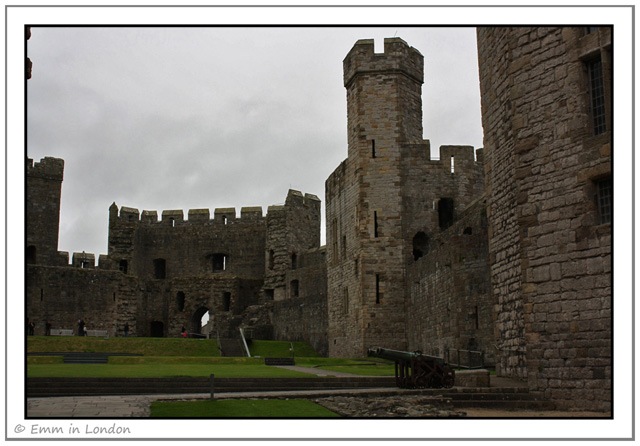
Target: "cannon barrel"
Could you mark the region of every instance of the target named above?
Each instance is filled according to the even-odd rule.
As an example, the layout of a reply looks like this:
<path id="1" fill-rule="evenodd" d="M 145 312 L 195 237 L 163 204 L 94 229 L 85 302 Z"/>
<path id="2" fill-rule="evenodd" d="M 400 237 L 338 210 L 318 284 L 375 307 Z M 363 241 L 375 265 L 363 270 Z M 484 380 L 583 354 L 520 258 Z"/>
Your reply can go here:
<path id="1" fill-rule="evenodd" d="M 410 352 L 381 348 L 382 347 L 373 347 L 368 349 L 367 354 L 371 357 L 376 357 L 395 361 L 395 374 L 398 387 L 403 388 L 449 388 L 453 386 L 455 382 L 455 372 L 446 363 L 443 358 L 434 356 L 424 355 L 420 351 Z"/>
<path id="2" fill-rule="evenodd" d="M 383 348 L 379 347 L 373 347 L 368 349 L 368 356 L 397 361 L 409 361 L 412 359 L 420 357 L 430 359 L 438 363 L 444 363 L 444 359 L 436 356 L 425 355 L 420 352 L 409 352 L 390 349 Z"/>

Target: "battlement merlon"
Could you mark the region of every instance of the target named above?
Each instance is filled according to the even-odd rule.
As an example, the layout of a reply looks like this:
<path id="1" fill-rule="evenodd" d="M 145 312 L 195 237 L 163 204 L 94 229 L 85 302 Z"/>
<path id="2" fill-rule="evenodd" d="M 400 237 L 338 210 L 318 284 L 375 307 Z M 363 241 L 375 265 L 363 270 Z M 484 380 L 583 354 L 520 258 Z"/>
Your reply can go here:
<path id="1" fill-rule="evenodd" d="M 343 61 L 344 86 L 348 87 L 358 75 L 366 73 L 389 72 L 397 72 L 402 73 L 422 84 L 424 80 L 424 58 L 418 50 L 409 46 L 402 38 L 384 38 L 384 53 L 374 53 L 374 39 L 358 40 Z"/>
<path id="2" fill-rule="evenodd" d="M 307 193 L 303 195 L 303 193 L 297 190 L 289 189 L 285 202 L 285 206 L 315 206 L 320 207 L 321 200 L 315 195 Z"/>
<path id="3" fill-rule="evenodd" d="M 95 268 L 95 256 L 93 253 L 89 253 L 81 252 L 83 253 L 74 252 L 72 256 L 72 266 L 80 268 Z"/>
<path id="4" fill-rule="evenodd" d="M 59 158 L 49 157 L 45 157 L 38 162 L 34 163 L 32 159 L 27 158 L 26 169 L 27 167 L 27 177 L 32 176 L 52 180 L 63 181 L 64 167 L 64 160 Z"/>
<path id="5" fill-rule="evenodd" d="M 456 161 L 461 161 L 474 162 L 474 147 L 465 145 L 441 145 L 439 151 L 440 149 L 440 160 L 447 160 L 454 156 Z"/>

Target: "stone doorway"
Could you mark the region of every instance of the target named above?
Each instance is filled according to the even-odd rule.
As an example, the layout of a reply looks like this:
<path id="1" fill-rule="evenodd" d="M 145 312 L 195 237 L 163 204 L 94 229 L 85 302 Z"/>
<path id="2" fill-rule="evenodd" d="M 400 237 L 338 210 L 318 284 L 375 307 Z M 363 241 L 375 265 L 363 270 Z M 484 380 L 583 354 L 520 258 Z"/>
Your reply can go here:
<path id="1" fill-rule="evenodd" d="M 209 309 L 206 307 L 199 307 L 194 313 L 191 319 L 190 334 L 194 335 L 198 335 L 206 337 L 207 333 L 203 333 L 203 324 L 202 324 L 204 316 L 209 313 Z"/>
<path id="2" fill-rule="evenodd" d="M 150 336 L 153 337 L 164 337 L 164 323 L 160 321 L 152 321 L 150 325 Z"/>

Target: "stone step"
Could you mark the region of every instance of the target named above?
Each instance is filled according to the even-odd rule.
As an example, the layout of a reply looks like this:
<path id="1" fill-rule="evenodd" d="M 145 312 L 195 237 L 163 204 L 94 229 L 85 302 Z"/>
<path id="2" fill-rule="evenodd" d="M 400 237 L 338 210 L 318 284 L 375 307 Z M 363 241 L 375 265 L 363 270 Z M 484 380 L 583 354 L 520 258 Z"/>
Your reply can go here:
<path id="1" fill-rule="evenodd" d="M 28 397 L 45 396 L 52 396 L 136 394 L 161 393 L 167 394 L 176 393 L 208 393 L 211 389 L 209 378 L 159 378 L 155 379 L 115 378 L 27 378 L 27 393 Z M 311 377 L 298 379 L 284 378 L 220 378 L 214 379 L 214 388 L 216 392 L 244 392 L 285 391 L 315 389 L 335 389 L 356 388 L 395 387 L 394 378 L 333 378 Z"/>

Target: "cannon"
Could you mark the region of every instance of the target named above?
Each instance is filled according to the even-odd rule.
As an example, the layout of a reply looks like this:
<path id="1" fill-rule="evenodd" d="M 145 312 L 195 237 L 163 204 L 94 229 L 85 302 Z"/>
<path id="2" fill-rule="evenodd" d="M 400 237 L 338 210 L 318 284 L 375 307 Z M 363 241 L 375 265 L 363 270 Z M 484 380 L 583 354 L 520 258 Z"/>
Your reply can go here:
<path id="1" fill-rule="evenodd" d="M 442 358 L 434 356 L 424 355 L 419 351 L 413 352 L 409 352 L 387 349 L 379 347 L 368 348 L 368 356 L 391 360 L 395 361 L 395 374 L 397 386 L 401 388 L 449 388 L 453 387 L 455 379 L 455 372 Z"/>

